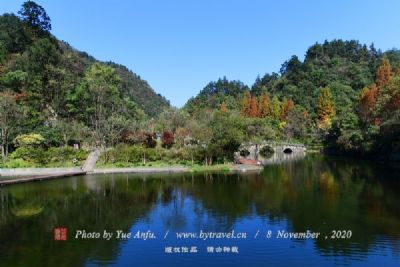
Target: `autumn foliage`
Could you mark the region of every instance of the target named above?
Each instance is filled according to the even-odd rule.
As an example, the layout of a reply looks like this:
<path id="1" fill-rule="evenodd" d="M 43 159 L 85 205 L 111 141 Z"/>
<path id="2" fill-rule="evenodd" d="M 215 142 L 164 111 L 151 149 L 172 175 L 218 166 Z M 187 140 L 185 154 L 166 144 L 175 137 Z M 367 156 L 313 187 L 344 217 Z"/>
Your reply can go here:
<path id="1" fill-rule="evenodd" d="M 169 131 L 164 131 L 166 132 L 163 132 L 161 137 L 162 145 L 163 147 L 168 148 L 172 147 L 172 146 L 174 143 L 174 135 L 173 133 Z"/>
<path id="2" fill-rule="evenodd" d="M 361 118 L 364 122 L 368 122 L 372 120 L 372 117 L 373 113 L 376 103 L 378 95 L 378 88 L 375 83 L 370 86 L 371 87 L 366 87 L 360 92 L 359 101 L 359 109 Z"/>
<path id="3" fill-rule="evenodd" d="M 380 66 L 379 67 L 377 72 L 376 83 L 379 89 L 387 85 L 390 81 L 392 77 L 392 72 L 390 63 L 388 59 L 387 58 L 383 58 Z"/>
<path id="4" fill-rule="evenodd" d="M 317 108 L 317 112 L 319 127 L 322 128 L 329 128 L 331 124 L 333 118 L 335 117 L 336 113 L 333 100 L 333 97 L 329 88 L 327 87 L 322 89 L 321 90 L 318 99 Z"/>
<path id="5" fill-rule="evenodd" d="M 278 120 L 284 121 L 287 117 L 288 113 L 294 106 L 294 102 L 290 99 L 289 100 L 285 98 L 280 102 L 277 97 L 274 97 L 272 101 L 270 99 L 268 94 L 264 92 L 259 98 L 258 100 L 256 96 L 252 96 L 248 91 L 246 91 L 243 98 L 242 102 L 241 115 L 245 117 L 254 118 L 260 118 L 271 117 Z"/>

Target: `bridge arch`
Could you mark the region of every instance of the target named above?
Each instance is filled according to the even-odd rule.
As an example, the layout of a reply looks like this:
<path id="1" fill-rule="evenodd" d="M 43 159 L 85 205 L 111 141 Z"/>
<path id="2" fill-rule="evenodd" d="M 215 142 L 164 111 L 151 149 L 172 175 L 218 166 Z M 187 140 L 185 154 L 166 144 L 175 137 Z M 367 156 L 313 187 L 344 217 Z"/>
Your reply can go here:
<path id="1" fill-rule="evenodd" d="M 283 149 L 283 153 L 288 154 L 289 154 L 293 153 L 293 149 L 290 147 L 286 147 Z"/>

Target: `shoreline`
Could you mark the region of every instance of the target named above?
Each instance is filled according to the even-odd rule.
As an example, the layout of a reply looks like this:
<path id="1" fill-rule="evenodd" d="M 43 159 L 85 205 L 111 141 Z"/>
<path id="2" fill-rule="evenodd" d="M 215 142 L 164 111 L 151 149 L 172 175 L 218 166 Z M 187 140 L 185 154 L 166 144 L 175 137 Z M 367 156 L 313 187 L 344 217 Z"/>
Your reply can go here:
<path id="1" fill-rule="evenodd" d="M 121 173 L 172 173 L 193 172 L 216 171 L 225 171 L 229 172 L 242 171 L 242 172 L 249 171 L 261 170 L 265 167 L 261 165 L 234 164 L 223 164 L 221 165 L 212 165 L 208 166 L 204 165 L 191 167 L 180 165 L 173 166 L 151 167 L 152 166 L 146 167 L 124 167 L 120 168 L 116 167 L 106 168 L 97 168 L 92 172 L 87 174 L 98 174 Z"/>
<path id="2" fill-rule="evenodd" d="M 79 170 L 75 169 L 70 171 L 59 171 L 64 168 L 40 168 L 36 169 L 31 168 L 27 169 L 11 169 L 6 173 L 9 175 L 4 175 L 4 169 L 0 169 L 0 187 L 8 185 L 54 179 L 67 177 L 89 175 L 104 174 L 130 173 L 135 174 L 180 173 L 209 172 L 237 172 L 260 171 L 265 167 L 260 165 L 230 164 L 225 164 L 223 165 L 199 166 L 190 167 L 184 166 L 149 167 L 114 168 L 99 168 L 92 171 L 84 171 L 80 169 Z"/>

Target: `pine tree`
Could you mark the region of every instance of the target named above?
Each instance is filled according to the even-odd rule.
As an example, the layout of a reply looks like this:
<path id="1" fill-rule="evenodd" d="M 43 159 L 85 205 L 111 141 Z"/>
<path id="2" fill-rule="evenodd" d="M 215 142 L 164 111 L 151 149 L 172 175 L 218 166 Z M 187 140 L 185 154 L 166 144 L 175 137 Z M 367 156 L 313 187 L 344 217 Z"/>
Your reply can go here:
<path id="1" fill-rule="evenodd" d="M 320 128 L 325 129 L 330 128 L 331 124 L 331 120 L 336 116 L 335 108 L 334 107 L 333 98 L 330 90 L 328 87 L 321 89 L 318 99 L 317 108 L 317 113 L 319 125 Z"/>
<path id="2" fill-rule="evenodd" d="M 264 92 L 261 97 L 259 104 L 259 113 L 260 117 L 265 117 L 269 115 L 270 111 L 270 99 L 268 93 L 266 93 Z"/>

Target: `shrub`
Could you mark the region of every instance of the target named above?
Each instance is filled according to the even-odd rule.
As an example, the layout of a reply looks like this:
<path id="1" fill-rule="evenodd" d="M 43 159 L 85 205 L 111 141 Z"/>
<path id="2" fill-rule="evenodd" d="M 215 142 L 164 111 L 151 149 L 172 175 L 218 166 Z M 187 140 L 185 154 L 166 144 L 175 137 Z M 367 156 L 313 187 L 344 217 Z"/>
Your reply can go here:
<path id="1" fill-rule="evenodd" d="M 53 147 L 46 150 L 42 147 L 22 146 L 16 149 L 10 156 L 10 164 L 19 165 L 17 164 L 22 164 L 25 166 L 17 166 L 20 167 L 35 167 L 59 165 L 65 163 L 69 163 L 75 165 L 75 166 L 80 165 L 81 162 L 86 159 L 88 153 L 83 150 L 76 150 L 70 147 Z"/>
<path id="2" fill-rule="evenodd" d="M 18 158 L 19 159 L 12 159 L 10 160 L 6 163 L 4 165 L 5 168 L 23 168 L 34 167 L 34 165 L 33 164 L 26 161 L 22 159 Z"/>
<path id="3" fill-rule="evenodd" d="M 17 136 L 14 140 L 14 144 L 17 146 L 38 146 L 44 143 L 45 140 L 42 135 L 34 133 L 29 133 L 31 134 L 25 134 Z"/>
<path id="4" fill-rule="evenodd" d="M 21 159 L 28 162 L 37 164 L 41 165 L 45 165 L 48 161 L 48 158 L 46 152 L 43 148 L 39 147 L 25 146 L 21 146 L 16 149 L 10 156 L 11 159 Z"/>

